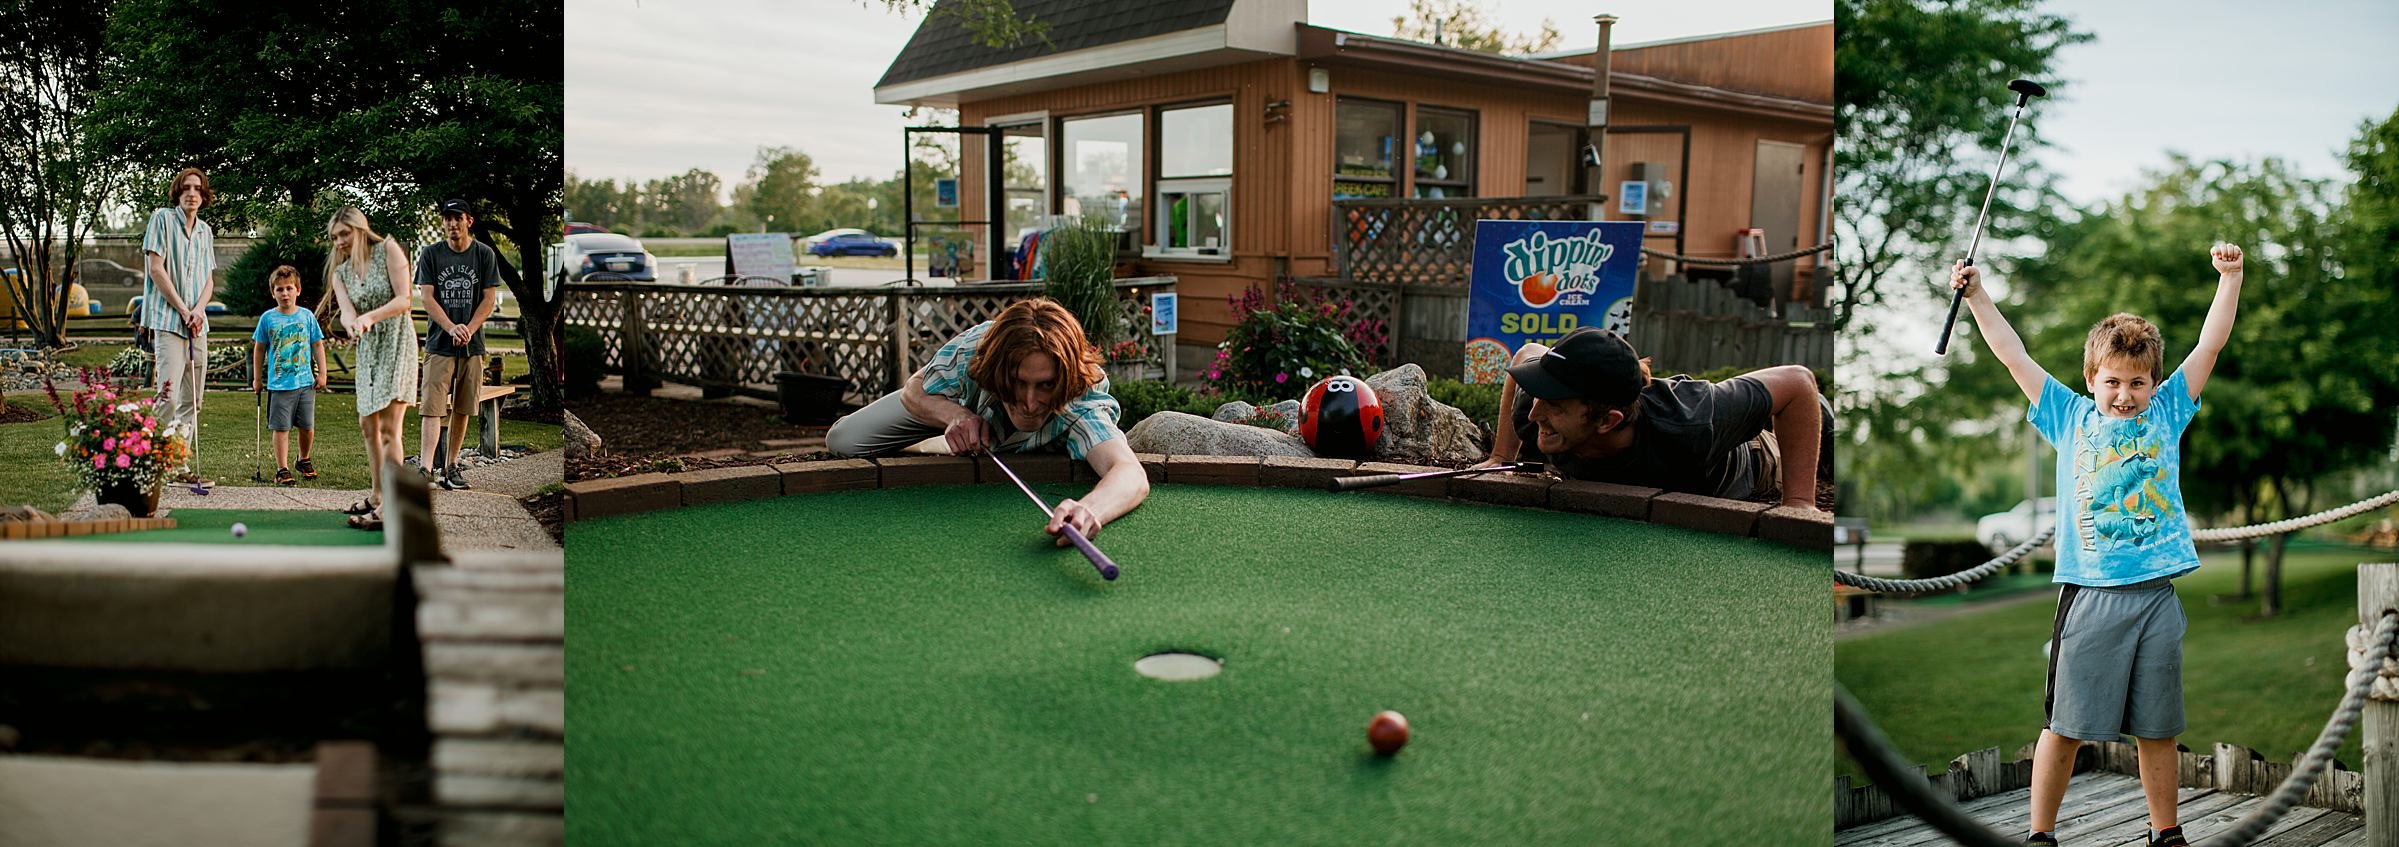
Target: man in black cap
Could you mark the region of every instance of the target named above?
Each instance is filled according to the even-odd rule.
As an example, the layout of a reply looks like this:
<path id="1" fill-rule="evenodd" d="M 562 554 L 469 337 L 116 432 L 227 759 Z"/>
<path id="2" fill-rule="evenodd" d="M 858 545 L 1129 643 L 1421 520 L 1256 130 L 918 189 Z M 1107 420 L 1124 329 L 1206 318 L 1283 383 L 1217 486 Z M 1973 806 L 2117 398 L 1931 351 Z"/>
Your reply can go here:
<path id="1" fill-rule="evenodd" d="M 499 258 L 494 249 L 473 239 L 471 206 L 463 199 L 449 199 L 439 205 L 445 240 L 420 248 L 415 259 L 415 278 L 432 324 L 425 341 L 426 360 L 421 370 L 421 469 L 441 487 L 453 490 L 469 489 L 458 457 L 468 417 L 475 409 L 484 369 L 485 342 L 481 330 L 495 308 Z M 436 467 L 436 453 L 449 457 L 447 467 Z M 438 440 L 445 426 L 449 434 L 445 444 Z"/>
<path id="2" fill-rule="evenodd" d="M 1570 331 L 1553 347 L 1527 343 L 1516 355 L 1504 386 L 1491 462 L 1545 461 L 1563 477 L 1650 487 L 1679 492 L 1816 509 L 1816 480 L 1828 419 L 1813 373 L 1796 364 L 1766 368 L 1716 383 L 1680 376 L 1652 379 L 1648 364 L 1623 337 L 1596 326 Z"/>

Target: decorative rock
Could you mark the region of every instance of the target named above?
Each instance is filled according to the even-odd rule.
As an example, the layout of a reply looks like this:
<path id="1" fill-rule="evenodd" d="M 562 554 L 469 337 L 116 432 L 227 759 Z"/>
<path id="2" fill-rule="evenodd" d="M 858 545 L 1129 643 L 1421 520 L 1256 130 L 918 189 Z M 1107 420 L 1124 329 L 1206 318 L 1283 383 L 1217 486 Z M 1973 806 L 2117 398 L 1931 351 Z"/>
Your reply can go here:
<path id="1" fill-rule="evenodd" d="M 1303 408 L 1302 401 L 1291 398 L 1266 407 L 1257 407 L 1243 401 L 1234 401 L 1221 406 L 1212 414 L 1212 419 L 1221 422 L 1238 422 L 1255 418 L 1263 414 L 1274 414 L 1281 424 L 1279 428 L 1286 433 L 1296 435 L 1299 430 L 1299 416 Z"/>
<path id="2" fill-rule="evenodd" d="M 564 448 L 566 456 L 569 460 L 581 459 L 599 451 L 603 447 L 601 438 L 570 411 L 564 413 Z"/>
<path id="3" fill-rule="evenodd" d="M 1211 416 L 1213 420 L 1224 422 L 1233 422 L 1253 417 L 1257 408 L 1246 401 L 1237 400 L 1221 405 Z"/>
<path id="4" fill-rule="evenodd" d="M 1374 450 L 1374 459 L 1395 463 L 1457 467 L 1475 464 L 1484 458 L 1481 428 L 1463 412 L 1431 398 L 1425 387 L 1426 375 L 1421 367 L 1412 363 L 1365 378 L 1366 383 L 1375 390 L 1384 413 L 1384 430 Z"/>
<path id="5" fill-rule="evenodd" d="M 1313 457 L 1305 444 L 1289 434 L 1256 426 L 1228 423 L 1177 412 L 1160 412 L 1144 420 L 1127 433 L 1128 445 L 1137 453 L 1157 453 L 1174 455 L 1273 456 Z"/>

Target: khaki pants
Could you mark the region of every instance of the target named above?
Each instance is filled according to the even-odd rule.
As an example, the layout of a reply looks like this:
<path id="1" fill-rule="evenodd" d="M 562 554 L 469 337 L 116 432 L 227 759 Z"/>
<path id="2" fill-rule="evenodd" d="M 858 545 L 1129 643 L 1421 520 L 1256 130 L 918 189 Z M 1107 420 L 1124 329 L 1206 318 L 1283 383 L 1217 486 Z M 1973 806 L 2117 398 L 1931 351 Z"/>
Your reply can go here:
<path id="1" fill-rule="evenodd" d="M 200 405 L 204 394 L 207 363 L 206 333 L 194 338 L 168 331 L 155 331 L 155 385 L 167 390 L 168 420 L 182 424 L 188 442 L 196 455 Z"/>
<path id="2" fill-rule="evenodd" d="M 474 413 L 482 383 L 484 357 L 428 354 L 423 363 L 420 390 L 421 417 L 426 418 L 461 417 Z"/>

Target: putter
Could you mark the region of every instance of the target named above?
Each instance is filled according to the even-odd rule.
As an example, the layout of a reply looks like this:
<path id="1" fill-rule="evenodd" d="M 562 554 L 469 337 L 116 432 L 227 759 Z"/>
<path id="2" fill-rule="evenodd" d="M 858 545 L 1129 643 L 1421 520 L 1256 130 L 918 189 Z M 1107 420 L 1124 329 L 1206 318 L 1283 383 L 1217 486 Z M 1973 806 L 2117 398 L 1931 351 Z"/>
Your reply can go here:
<path id="1" fill-rule="evenodd" d="M 1488 467 L 1399 474 L 1379 474 L 1334 478 L 1327 483 L 1327 490 L 1335 492 L 1341 492 L 1364 488 L 1392 485 L 1414 480 L 1474 475 L 1492 472 L 1538 472 L 1545 467 L 1543 463 L 1517 462 Z"/>
<path id="2" fill-rule="evenodd" d="M 1119 567 L 1094 545 L 1072 524 L 1062 524 L 1062 532 L 1069 540 L 1091 563 L 1105 580 L 1115 581 L 1119 573 Z M 1032 499 L 1045 515 L 1054 518 L 1054 511 L 1001 461 L 996 454 L 987 450 L 982 455 L 988 457 L 1028 498 Z"/>
<path id="3" fill-rule="evenodd" d="M 1995 168 L 1977 219 L 1964 261 L 1966 266 L 1972 267 L 1987 217 L 1988 209 L 1995 194 L 1997 184 L 2012 149 L 2012 135 L 2031 97 L 2046 96 L 2045 88 L 2039 84 L 2025 79 L 2013 79 L 2006 86 L 2018 94 L 2017 104 L 2007 131 L 2003 138 L 2002 154 Z M 1935 350 L 1936 355 L 1945 355 L 1965 289 L 1953 289 L 1953 296 L 1939 341 Z"/>
<path id="4" fill-rule="evenodd" d="M 254 392 L 254 420 L 253 481 L 263 483 L 267 482 L 263 475 L 260 465 L 262 458 L 263 424 L 263 383 L 262 390 Z"/>
<path id="5" fill-rule="evenodd" d="M 197 380 L 193 390 L 195 394 L 195 407 L 204 397 L 206 385 L 207 362 L 198 353 L 199 346 L 198 333 L 192 332 L 187 335 L 187 364 L 185 370 L 189 372 L 191 360 L 198 359 L 202 376 Z M 191 493 L 200 496 L 207 496 L 212 493 L 209 488 L 200 481 L 196 468 L 191 469 L 194 480 L 190 486 Z M 197 451 L 197 425 L 189 437 L 189 450 L 196 459 Z"/>

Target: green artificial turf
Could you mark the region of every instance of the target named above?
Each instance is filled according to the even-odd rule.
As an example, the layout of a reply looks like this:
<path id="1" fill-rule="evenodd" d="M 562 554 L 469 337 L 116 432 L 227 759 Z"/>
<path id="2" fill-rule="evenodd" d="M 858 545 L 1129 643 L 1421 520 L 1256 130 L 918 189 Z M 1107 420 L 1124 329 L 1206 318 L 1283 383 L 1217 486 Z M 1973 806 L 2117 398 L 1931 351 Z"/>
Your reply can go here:
<path id="1" fill-rule="evenodd" d="M 1168 485 L 1095 539 L 1124 568 L 1121 580 L 1105 583 L 1078 553 L 1051 547 L 1030 504 L 1007 486 L 920 488 L 792 497 L 575 522 L 567 540 L 573 844 L 937 843 L 1604 843 L 1753 844 L 1821 839 L 1830 829 L 1830 628 L 1822 613 L 1825 556 L 1759 542 L 1601 518 L 1370 495 Z M 1224 673 L 1207 681 L 1165 683 L 1136 675 L 1134 660 L 1167 649 L 1224 657 Z M 1395 758 L 1373 755 L 1364 728 L 1384 708 L 1406 714 L 1415 737 Z M 1080 494 L 1082 486 L 1041 485 L 1049 499 Z"/>
<path id="2" fill-rule="evenodd" d="M 171 510 L 177 526 L 171 529 L 67 537 L 60 540 L 118 543 L 238 544 L 300 546 L 369 546 L 383 543 L 383 532 L 348 528 L 345 514 L 323 510 L 233 510 L 178 508 Z M 229 530 L 237 522 L 245 525 L 246 535 L 236 539 Z"/>
<path id="3" fill-rule="evenodd" d="M 2215 603 L 2211 598 L 2236 591 L 2240 567 L 2238 550 L 2204 552 L 2202 569 L 2175 582 L 2189 625 L 2184 642 L 2185 746 L 2203 752 L 2217 741 L 2249 747 L 2271 760 L 2286 762 L 2314 741 L 2339 698 L 2347 669 L 2344 633 L 2356 622 L 2355 569 L 2359 562 L 2392 560 L 2391 552 L 2298 542 L 2284 560 L 2284 614 L 2258 619 L 2258 600 Z M 1951 758 L 1985 747 L 1997 747 L 2009 757 L 2040 733 L 2046 661 L 2040 649 L 2049 637 L 2056 607 L 2054 589 L 2045 597 L 1841 642 L 1836 651 L 1836 675 L 1896 746 L 1911 759 L 1939 771 Z M 2339 758 L 2353 768 L 2362 765 L 2356 733 L 2352 734 Z M 1859 774 L 1852 762 L 1843 758 L 1840 773 Z"/>
<path id="4" fill-rule="evenodd" d="M 270 479 L 275 471 L 272 432 L 260 432 L 252 393 L 245 391 L 209 391 L 200 412 L 202 437 L 194 464 L 201 473 L 225 485 L 263 485 L 250 479 L 254 467 Z M 63 511 L 78 498 L 73 475 L 53 452 L 65 429 L 58 416 L 37 421 L 0 425 L 0 505 L 30 504 L 51 512 Z M 302 482 L 300 487 L 363 491 L 367 486 L 364 448 L 355 407 L 356 395 L 348 393 L 320 393 L 316 399 L 316 437 L 313 451 L 320 478 Z M 564 440 L 558 425 L 503 419 L 500 423 L 501 442 L 524 444 L 536 451 L 560 448 Z M 420 418 L 412 409 L 405 422 L 405 452 L 414 455 L 420 446 Z M 45 394 L 10 393 L 8 403 L 50 405 Z M 291 457 L 298 459 L 298 434 L 291 435 Z M 475 432 L 469 431 L 465 444 L 475 444 Z M 255 441 L 259 458 L 252 459 Z M 480 426 L 472 418 L 468 427 Z"/>

